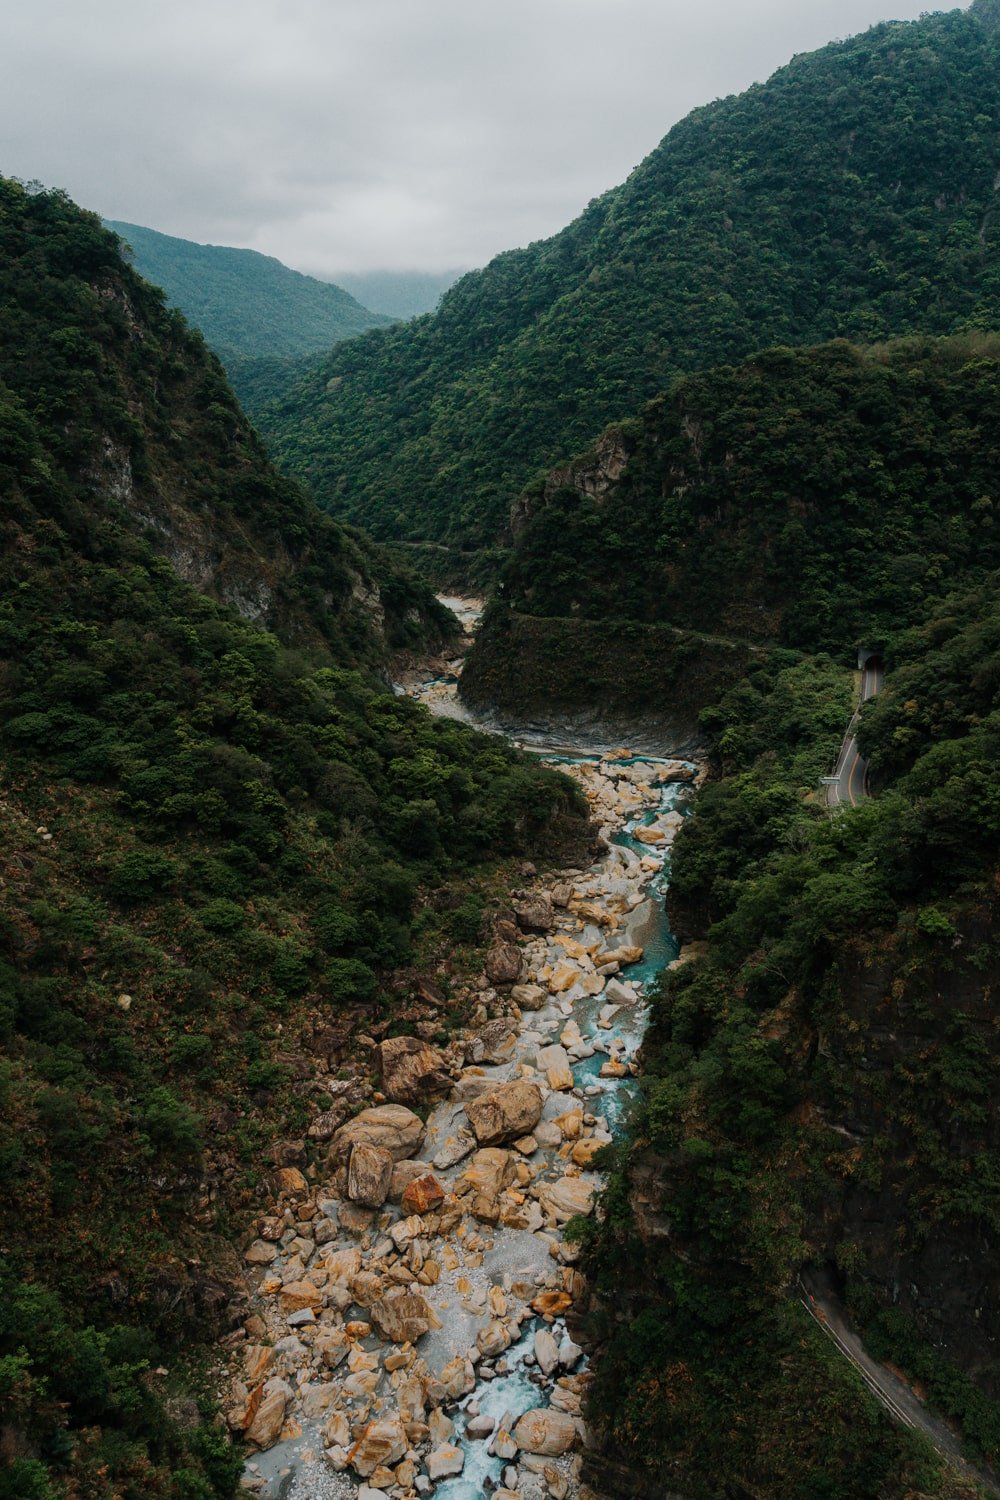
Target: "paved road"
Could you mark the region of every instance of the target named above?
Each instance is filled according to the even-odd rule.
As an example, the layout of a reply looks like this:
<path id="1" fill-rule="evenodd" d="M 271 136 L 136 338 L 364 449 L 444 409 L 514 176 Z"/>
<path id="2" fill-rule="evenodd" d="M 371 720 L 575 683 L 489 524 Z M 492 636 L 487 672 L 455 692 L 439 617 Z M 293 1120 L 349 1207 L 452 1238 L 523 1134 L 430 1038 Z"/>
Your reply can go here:
<path id="1" fill-rule="evenodd" d="M 851 721 L 834 770 L 834 779 L 827 784 L 827 801 L 829 806 L 856 806 L 866 798 L 867 763 L 858 750 L 855 734 L 858 717 L 857 711 Z M 881 689 L 884 673 L 880 657 L 869 657 L 862 671 L 859 711 L 861 705 Z"/>
<path id="2" fill-rule="evenodd" d="M 1000 1482 L 991 1471 L 973 1465 L 965 1458 L 958 1438 L 944 1420 L 931 1413 L 904 1380 L 891 1370 L 879 1364 L 868 1355 L 860 1339 L 847 1322 L 845 1311 L 822 1272 L 803 1272 L 801 1280 L 803 1306 L 841 1353 L 856 1369 L 869 1389 L 898 1424 L 924 1432 L 939 1454 L 964 1478 L 979 1484 L 988 1495 L 1000 1496 Z"/>

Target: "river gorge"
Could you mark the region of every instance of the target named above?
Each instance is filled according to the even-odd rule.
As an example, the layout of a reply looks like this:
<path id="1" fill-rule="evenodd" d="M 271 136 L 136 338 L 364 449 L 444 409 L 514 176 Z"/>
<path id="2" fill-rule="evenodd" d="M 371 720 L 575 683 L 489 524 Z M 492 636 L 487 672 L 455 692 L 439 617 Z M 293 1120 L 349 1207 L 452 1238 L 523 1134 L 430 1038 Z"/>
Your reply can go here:
<path id="1" fill-rule="evenodd" d="M 309 1178 L 296 1166 L 277 1167 L 274 1194 L 244 1250 L 252 1312 L 231 1357 L 231 1383 L 221 1394 L 230 1425 L 250 1447 L 242 1487 L 266 1500 L 405 1500 L 433 1494 L 440 1499 L 569 1500 L 588 1493 L 581 1479 L 587 1356 L 574 1336 L 588 1295 L 569 1223 L 593 1212 L 602 1180 L 595 1164 L 627 1111 L 647 1016 L 643 990 L 660 969 L 680 960 L 664 907 L 671 844 L 689 805 L 698 768 L 690 762 L 617 748 L 533 744 L 533 751 L 577 781 L 589 804 L 599 852 L 594 864 L 540 873 L 526 865 L 504 911 L 494 917 L 468 1028 L 444 1048 L 417 1034 L 367 1042 L 366 1074 L 342 1080 L 327 1112 L 308 1131 L 325 1166 Z M 447 716 L 470 718 L 456 694 L 459 659 L 407 675 L 405 691 Z M 475 627 L 475 602 L 447 599 L 468 630 Z"/>

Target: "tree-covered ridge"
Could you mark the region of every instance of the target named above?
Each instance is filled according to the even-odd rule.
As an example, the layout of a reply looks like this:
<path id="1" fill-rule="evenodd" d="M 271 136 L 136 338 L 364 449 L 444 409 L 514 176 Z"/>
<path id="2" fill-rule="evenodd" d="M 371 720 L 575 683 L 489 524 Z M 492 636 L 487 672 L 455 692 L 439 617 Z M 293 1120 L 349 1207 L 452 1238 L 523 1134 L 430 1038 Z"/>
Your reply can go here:
<path id="1" fill-rule="evenodd" d="M 275 1138 L 301 1134 L 325 1097 L 320 1081 L 349 1054 L 354 1030 L 388 1024 L 398 967 L 473 937 L 478 907 L 466 898 L 469 873 L 583 826 L 568 782 L 392 693 L 381 679 L 387 636 L 419 632 L 427 595 L 323 516 L 269 466 L 204 344 L 120 258 L 114 237 L 64 197 L 0 183 L 0 1135 L 4 1255 L 0 1299 L 1 1500 L 211 1500 L 232 1494 L 239 1469 L 212 1420 L 212 1398 L 193 1404 L 191 1362 L 203 1340 L 225 1330 L 235 1281 L 229 1238 Z M 209 557 L 212 598 L 177 572 L 200 575 L 191 548 Z M 447 887 L 438 910 L 421 895 Z"/>
<path id="2" fill-rule="evenodd" d="M 990 333 L 944 339 L 908 339 L 865 350 L 840 342 L 807 350 L 769 350 L 740 365 L 689 376 L 648 406 L 639 420 L 606 433 L 594 452 L 546 477 L 522 498 L 515 514 L 515 546 L 504 573 L 504 598 L 519 611 L 544 616 L 660 622 L 756 640 L 774 640 L 804 648 L 841 651 L 857 641 L 876 642 L 914 617 L 953 581 L 1000 566 L 1000 536 L 994 518 L 1000 462 L 1000 340 Z"/>
<path id="3" fill-rule="evenodd" d="M 289 358 L 326 351 L 331 345 L 368 329 L 390 323 L 392 319 L 369 310 L 340 286 L 294 271 L 275 258 L 251 250 L 197 243 L 126 222 L 106 221 L 130 250 L 138 274 L 165 291 L 168 299 L 201 333 L 228 366 L 253 358 Z"/>
<path id="4" fill-rule="evenodd" d="M 221 369 L 199 335 L 123 262 L 116 237 L 59 193 L 35 193 L 0 178 L 0 385 L 5 459 L 15 472 L 52 472 L 51 492 L 35 488 L 38 505 L 57 494 L 74 536 L 94 530 L 96 520 L 138 532 L 186 578 L 263 626 L 274 626 L 308 646 L 323 644 L 375 661 L 386 645 L 417 641 L 421 630 L 439 631 L 445 624 L 428 591 L 388 565 L 363 537 L 330 523 L 295 485 L 277 474 L 235 401 Z"/>
<path id="5" fill-rule="evenodd" d="M 868 343 L 899 334 L 995 327 L 1000 319 L 996 179 L 1000 84 L 996 35 L 987 11 L 977 8 L 886 25 L 796 59 L 764 85 L 697 110 L 675 127 L 623 185 L 592 203 L 576 222 L 551 239 L 501 256 L 448 291 L 437 314 L 342 345 L 258 415 L 281 465 L 310 481 L 322 504 L 369 523 L 377 535 L 490 542 L 505 530 L 510 502 L 536 472 L 581 447 L 609 422 L 628 417 L 680 373 L 738 359 L 767 344 L 805 344 L 843 337 Z"/>
<path id="6" fill-rule="evenodd" d="M 796 1277 L 803 1264 L 823 1265 L 836 1279 L 873 1352 L 920 1382 L 932 1405 L 960 1423 L 972 1449 L 995 1465 L 1000 1451 L 993 1246 L 999 1220 L 994 1098 L 1000 1070 L 992 995 L 998 978 L 994 881 L 1000 810 L 995 788 L 1000 719 L 996 665 L 997 577 L 987 587 L 949 597 L 924 623 L 889 643 L 887 687 L 863 717 L 863 748 L 881 765 L 882 789 L 876 800 L 831 819 L 813 790 L 840 737 L 847 683 L 828 660 L 777 653 L 704 716 L 716 773 L 675 845 L 670 898 L 675 922 L 686 935 L 708 939 L 704 955 L 663 979 L 654 1005 L 633 1142 L 621 1155 L 589 1261 L 607 1300 L 594 1410 L 629 1460 L 697 1500 L 735 1492 L 775 1500 L 809 1495 L 878 1500 L 918 1493 L 967 1493 L 864 1403 L 860 1384 L 798 1307 Z"/>

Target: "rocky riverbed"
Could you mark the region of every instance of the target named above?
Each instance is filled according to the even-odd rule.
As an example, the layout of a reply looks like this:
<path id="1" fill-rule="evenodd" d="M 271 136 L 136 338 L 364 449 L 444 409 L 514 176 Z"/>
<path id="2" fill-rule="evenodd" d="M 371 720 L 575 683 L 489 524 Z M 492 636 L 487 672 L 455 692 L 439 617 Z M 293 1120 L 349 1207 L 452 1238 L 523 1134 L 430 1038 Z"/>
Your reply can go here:
<path id="1" fill-rule="evenodd" d="M 249 1446 L 243 1488 L 270 1500 L 473 1499 L 492 1493 L 500 1500 L 570 1500 L 579 1495 L 588 1371 L 574 1331 L 588 1297 L 568 1222 L 594 1212 L 599 1158 L 629 1095 L 645 1021 L 643 984 L 676 955 L 662 908 L 666 866 L 694 766 L 619 752 L 558 758 L 559 768 L 579 781 L 601 834 L 602 855 L 593 866 L 538 875 L 532 868 L 493 923 L 483 971 L 475 985 L 472 1026 L 446 1048 L 435 1045 L 433 1022 L 368 1046 L 355 1077 L 330 1083 L 331 1104 L 308 1128 L 320 1158 L 306 1172 L 301 1143 L 290 1143 L 273 1176 L 273 1196 L 244 1249 L 252 1311 L 232 1341 L 230 1382 L 222 1397 L 230 1426 Z"/>

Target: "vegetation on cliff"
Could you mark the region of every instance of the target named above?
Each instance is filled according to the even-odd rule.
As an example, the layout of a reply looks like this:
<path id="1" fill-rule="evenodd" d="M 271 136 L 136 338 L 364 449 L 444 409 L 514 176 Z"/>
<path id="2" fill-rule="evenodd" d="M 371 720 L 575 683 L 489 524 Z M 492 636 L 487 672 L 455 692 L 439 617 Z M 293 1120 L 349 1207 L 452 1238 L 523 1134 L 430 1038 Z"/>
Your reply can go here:
<path id="1" fill-rule="evenodd" d="M 830 764 L 844 724 L 845 680 L 827 658 L 797 659 L 779 650 L 703 716 L 716 774 L 674 846 L 670 903 L 678 931 L 707 939 L 705 954 L 663 978 L 654 999 L 639 1110 L 607 1195 L 608 1217 L 589 1248 L 590 1267 L 605 1295 L 595 1412 L 627 1457 L 692 1495 L 888 1497 L 965 1491 L 871 1405 L 853 1374 L 833 1356 L 795 1301 L 796 1273 L 809 1262 L 829 1268 L 877 1351 L 922 1381 L 933 1402 L 961 1423 L 972 1447 L 995 1464 L 1000 1448 L 991 1245 L 1000 1219 L 993 1098 L 1000 1068 L 992 1002 L 999 962 L 991 924 L 1000 811 L 992 771 L 1000 751 L 996 664 L 999 623 L 995 577 L 981 588 L 964 588 L 889 641 L 887 686 L 862 718 L 861 741 L 882 779 L 879 797 L 832 819 L 814 794 L 816 779 Z"/>
<path id="2" fill-rule="evenodd" d="M 337 1065 L 357 1022 L 375 1026 L 391 1012 L 389 980 L 427 923 L 417 893 L 449 881 L 461 892 L 465 872 L 581 824 L 568 782 L 523 760 L 501 742 L 431 718 L 379 678 L 389 640 L 413 643 L 442 624 L 421 587 L 324 517 L 269 466 L 206 346 L 121 259 L 115 237 L 58 193 L 37 193 L 0 181 L 0 729 L 0 1178 L 3 1184 L 3 1286 L 0 1295 L 1 1494 L 5 1500 L 62 1497 L 210 1500 L 231 1494 L 238 1470 L 207 1404 L 191 1400 L 186 1362 L 201 1340 L 225 1328 L 235 1279 L 228 1237 L 273 1138 L 302 1131 L 317 1109 L 316 1077 Z"/>
<path id="3" fill-rule="evenodd" d="M 696 110 L 674 128 L 623 185 L 591 203 L 579 218 L 554 238 L 501 256 L 448 291 L 437 314 L 340 345 L 257 414 L 281 465 L 310 482 L 322 505 L 371 525 L 376 535 L 489 543 L 506 530 L 510 503 L 539 470 L 580 449 L 609 422 L 629 417 L 679 374 L 742 358 L 766 344 L 809 344 L 840 337 L 868 343 L 911 332 L 942 334 L 1000 323 L 995 135 L 1000 103 L 997 39 L 987 7 L 888 24 L 796 59 L 762 86 Z"/>

